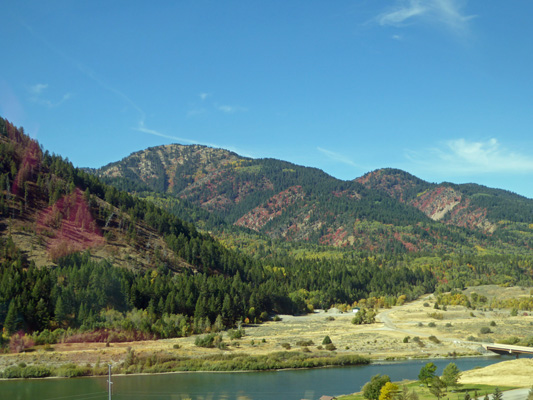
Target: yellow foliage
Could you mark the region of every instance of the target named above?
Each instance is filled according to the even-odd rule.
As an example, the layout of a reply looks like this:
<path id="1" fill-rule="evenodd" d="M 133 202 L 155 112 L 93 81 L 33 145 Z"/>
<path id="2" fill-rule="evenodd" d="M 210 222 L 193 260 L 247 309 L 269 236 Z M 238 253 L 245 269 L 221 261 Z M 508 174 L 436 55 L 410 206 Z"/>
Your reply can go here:
<path id="1" fill-rule="evenodd" d="M 486 249 L 478 245 L 475 246 L 476 250 L 480 253 L 483 253 L 487 251 Z"/>
<path id="2" fill-rule="evenodd" d="M 405 303 L 406 299 L 406 295 L 403 295 L 399 296 L 397 301 L 397 305 L 403 305 Z"/>
<path id="3" fill-rule="evenodd" d="M 155 280 L 158 276 L 158 272 L 157 270 L 153 270 L 151 273 L 151 284 L 153 284 Z"/>
<path id="4" fill-rule="evenodd" d="M 381 389 L 380 393 L 379 400 L 393 400 L 394 396 L 399 390 L 399 386 L 391 382 L 387 382 Z"/>

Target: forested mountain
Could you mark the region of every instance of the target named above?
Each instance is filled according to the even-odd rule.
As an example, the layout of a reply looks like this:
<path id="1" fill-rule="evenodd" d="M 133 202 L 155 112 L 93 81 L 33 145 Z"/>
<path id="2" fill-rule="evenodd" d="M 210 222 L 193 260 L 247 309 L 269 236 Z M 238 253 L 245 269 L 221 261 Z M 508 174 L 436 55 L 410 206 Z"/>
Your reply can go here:
<path id="1" fill-rule="evenodd" d="M 103 183 L 95 176 L 75 167 L 68 161 L 44 150 L 21 129 L 0 117 L 0 331 L 0 347 L 21 342 L 19 331 L 33 334 L 33 340 L 39 343 L 97 340 L 116 341 L 189 335 L 193 333 L 210 332 L 235 326 L 239 322 L 260 322 L 275 313 L 303 313 L 314 307 L 327 307 L 339 303 L 350 304 L 368 298 L 368 304 L 393 304 L 399 299 L 410 299 L 435 289 L 437 279 L 432 269 L 384 256 L 351 253 L 327 260 L 296 257 L 275 253 L 268 258 L 253 257 L 231 249 L 194 226 L 157 206 L 157 199 L 147 201 Z M 197 208 L 198 218 L 203 218 L 209 212 Z M 515 265 L 517 279 L 521 279 L 521 266 Z M 423 214 L 415 210 L 413 218 L 426 218 Z M 210 223 L 224 223 L 217 216 Z M 315 169 L 317 176 L 325 175 Z M 288 185 L 294 187 L 294 178 Z"/>
<path id="2" fill-rule="evenodd" d="M 0 346 L 20 349 L 21 343 L 51 343 L 57 341 L 114 341 L 181 336 L 235 327 L 238 322 L 261 322 L 276 313 L 301 313 L 334 305 L 389 306 L 430 292 L 476 284 L 532 284 L 533 260 L 529 252 L 531 236 L 527 214 L 519 221 L 520 207 L 512 194 L 469 185 L 454 188 L 473 205 L 489 207 L 488 195 L 501 207 L 486 211 L 486 218 L 507 212 L 509 220 L 497 223 L 494 233 L 449 225 L 432 219 L 412 204 L 436 188 L 412 177 L 402 195 L 386 187 L 366 188 L 380 179 L 363 182 L 341 182 L 316 169 L 305 168 L 281 161 L 244 159 L 230 152 L 198 146 L 165 146 L 138 153 L 125 161 L 111 165 L 99 172 L 105 179 L 133 195 L 104 183 L 98 177 L 45 150 L 11 123 L 0 118 L 0 331 Z M 218 239 L 205 232 L 215 228 Z M 518 198 L 529 208 L 529 200 Z"/>
<path id="3" fill-rule="evenodd" d="M 413 206 L 420 210 L 434 221 L 440 221 L 448 224 L 465 227 L 491 233 L 506 223 L 533 223 L 533 201 L 524 197 L 504 190 L 488 188 L 480 185 L 472 184 L 463 184 L 459 185 L 450 183 L 432 184 L 419 179 L 401 170 L 389 169 L 383 169 L 371 172 L 355 180 L 369 189 L 383 192 L 405 204 Z"/>
<path id="4" fill-rule="evenodd" d="M 154 201 L 177 215 L 194 216 L 194 221 L 210 229 L 227 232 L 229 226 L 246 228 L 273 239 L 380 252 L 431 252 L 478 246 L 504 248 L 511 246 L 525 251 L 532 247 L 533 201 L 506 191 L 487 188 L 479 185 L 431 184 L 400 170 L 384 169 L 375 171 L 353 181 L 341 181 L 317 169 L 300 166 L 274 159 L 249 159 L 225 150 L 199 146 L 168 145 L 143 150 L 93 172 L 110 184 Z"/>

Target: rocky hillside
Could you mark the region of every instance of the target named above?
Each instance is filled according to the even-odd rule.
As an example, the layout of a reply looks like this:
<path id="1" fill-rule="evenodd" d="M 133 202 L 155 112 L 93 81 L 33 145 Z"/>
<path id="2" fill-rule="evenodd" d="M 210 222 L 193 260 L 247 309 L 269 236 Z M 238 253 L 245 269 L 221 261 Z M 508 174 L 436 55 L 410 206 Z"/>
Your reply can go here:
<path id="1" fill-rule="evenodd" d="M 533 220 L 533 201 L 507 191 L 488 188 L 480 185 L 470 184 L 459 185 L 448 183 L 432 184 L 419 179 L 401 170 L 389 169 L 381 169 L 369 173 L 355 180 L 370 190 L 374 190 L 385 193 L 401 202 L 415 207 L 434 221 L 438 221 L 446 224 L 458 226 L 480 231 L 486 233 L 494 233 L 498 227 L 510 222 L 529 223 Z"/>
<path id="2" fill-rule="evenodd" d="M 226 224 L 249 229 L 272 238 L 378 251 L 432 251 L 466 245 L 488 246 L 487 242 L 512 242 L 517 234 L 529 247 L 530 235 L 529 223 L 533 223 L 533 201 L 508 192 L 475 185 L 431 184 L 400 170 L 386 169 L 375 171 L 353 181 L 340 181 L 317 169 L 300 166 L 274 159 L 249 159 L 225 150 L 200 146 L 166 145 L 141 151 L 92 172 L 115 186 L 133 192 L 148 193 L 156 198 L 176 199 L 187 205 L 198 207 L 222 219 Z M 496 238 L 492 236 L 497 232 L 502 233 Z"/>

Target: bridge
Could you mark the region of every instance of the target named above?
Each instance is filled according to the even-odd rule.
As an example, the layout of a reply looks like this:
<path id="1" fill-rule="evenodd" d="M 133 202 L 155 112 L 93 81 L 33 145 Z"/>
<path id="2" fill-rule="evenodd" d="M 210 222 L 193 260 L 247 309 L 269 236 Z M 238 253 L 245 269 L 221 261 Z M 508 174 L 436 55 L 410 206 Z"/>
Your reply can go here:
<path id="1" fill-rule="evenodd" d="M 496 344 L 484 344 L 482 345 L 486 350 L 494 352 L 498 354 L 507 355 L 516 355 L 518 359 L 520 354 L 526 354 L 533 355 L 533 347 L 516 346 L 512 345 L 499 344 L 495 343 Z"/>

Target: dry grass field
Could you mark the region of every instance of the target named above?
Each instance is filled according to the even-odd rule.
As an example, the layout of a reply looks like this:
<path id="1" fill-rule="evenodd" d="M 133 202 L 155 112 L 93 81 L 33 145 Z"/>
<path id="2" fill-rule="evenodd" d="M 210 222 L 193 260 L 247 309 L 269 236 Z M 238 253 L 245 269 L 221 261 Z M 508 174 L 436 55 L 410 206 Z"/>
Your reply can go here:
<path id="1" fill-rule="evenodd" d="M 463 373 L 459 383 L 465 384 L 474 383 L 497 385 L 502 385 L 515 386 L 529 388 L 533 387 L 533 359 L 520 359 L 516 360 L 505 361 L 482 368 L 470 370 Z"/>
<path id="2" fill-rule="evenodd" d="M 185 357 L 201 357 L 209 354 L 232 353 L 242 353 L 250 355 L 266 354 L 285 350 L 289 345 L 291 351 L 329 352 L 321 347 L 325 335 L 330 337 L 338 354 L 357 354 L 375 359 L 427 358 L 476 355 L 486 352 L 479 342 L 466 339 L 473 337 L 480 340 L 497 342 L 510 336 L 525 337 L 529 335 L 533 326 L 533 316 L 528 315 L 510 316 L 510 310 L 471 310 L 461 306 L 449 306 L 446 311 L 433 309 L 434 299 L 432 295 L 427 295 L 411 303 L 389 309 L 380 310 L 376 323 L 368 325 L 355 325 L 351 323 L 353 313 L 343 313 L 335 309 L 326 311 L 318 310 L 311 314 L 302 316 L 281 315 L 279 321 L 244 327 L 246 334 L 242 339 L 232 340 L 224 333 L 224 340 L 228 345 L 227 350 L 208 349 L 195 346 L 195 337 L 124 343 L 112 343 L 108 348 L 103 343 L 53 344 L 53 352 L 42 348 L 24 354 L 0 354 L 0 369 L 22 362 L 29 363 L 47 363 L 55 365 L 72 362 L 80 365 L 111 364 L 123 362 L 130 347 L 139 355 L 166 353 L 178 354 Z M 502 288 L 495 285 L 466 290 L 483 294 L 490 299 L 495 296 L 516 297 L 529 295 L 529 289 L 517 288 Z M 442 319 L 435 319 L 429 315 L 435 311 L 442 315 Z M 492 333 L 481 334 L 482 327 L 490 327 Z M 304 348 L 301 344 L 302 341 L 313 342 Z"/>

